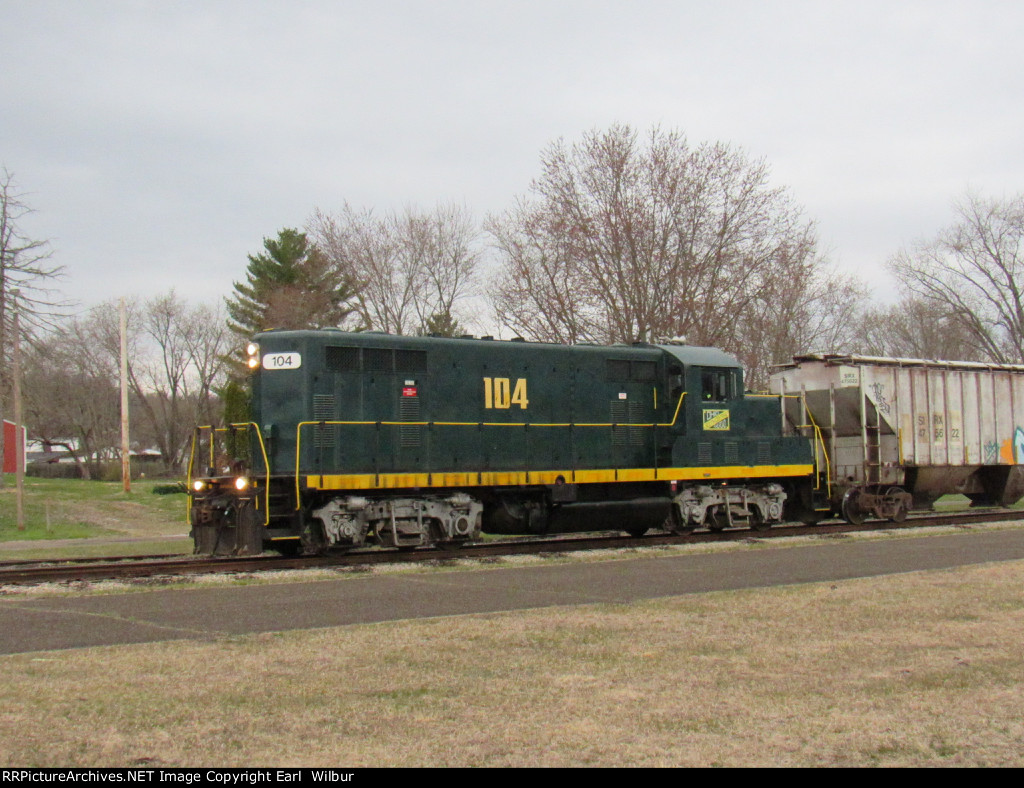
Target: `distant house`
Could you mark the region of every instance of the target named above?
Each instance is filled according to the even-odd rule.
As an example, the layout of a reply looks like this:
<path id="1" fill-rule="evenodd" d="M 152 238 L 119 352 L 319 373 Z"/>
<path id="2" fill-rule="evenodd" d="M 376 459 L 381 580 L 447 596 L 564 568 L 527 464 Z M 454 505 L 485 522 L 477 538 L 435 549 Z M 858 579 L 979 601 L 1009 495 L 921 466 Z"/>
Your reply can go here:
<path id="1" fill-rule="evenodd" d="M 32 440 L 27 442 L 26 461 L 28 467 L 35 465 L 72 464 L 78 462 L 119 462 L 119 452 L 111 450 L 103 454 L 78 455 L 78 439 L 71 437 L 58 442 L 50 440 Z M 130 450 L 130 456 L 133 462 L 152 464 L 159 463 L 162 458 L 160 451 L 155 449 L 135 449 Z"/>
<path id="2" fill-rule="evenodd" d="M 17 448 L 20 442 L 23 461 L 25 456 L 26 439 L 24 427 L 19 428 L 12 422 L 3 419 L 4 449 L 3 464 L 2 468 L 4 473 L 15 473 L 17 469 Z"/>

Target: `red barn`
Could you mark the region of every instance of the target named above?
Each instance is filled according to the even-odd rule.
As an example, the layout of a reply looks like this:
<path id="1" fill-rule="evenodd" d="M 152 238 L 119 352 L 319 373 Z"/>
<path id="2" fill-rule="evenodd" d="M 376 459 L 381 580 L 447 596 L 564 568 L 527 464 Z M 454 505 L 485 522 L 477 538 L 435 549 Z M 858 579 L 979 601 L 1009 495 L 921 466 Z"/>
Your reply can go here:
<path id="1" fill-rule="evenodd" d="M 25 436 L 24 428 L 16 428 L 15 424 L 3 419 L 4 448 L 3 465 L 2 469 L 4 473 L 15 473 L 17 468 L 16 463 L 17 459 L 17 445 L 22 445 L 22 458 L 24 458 Z"/>

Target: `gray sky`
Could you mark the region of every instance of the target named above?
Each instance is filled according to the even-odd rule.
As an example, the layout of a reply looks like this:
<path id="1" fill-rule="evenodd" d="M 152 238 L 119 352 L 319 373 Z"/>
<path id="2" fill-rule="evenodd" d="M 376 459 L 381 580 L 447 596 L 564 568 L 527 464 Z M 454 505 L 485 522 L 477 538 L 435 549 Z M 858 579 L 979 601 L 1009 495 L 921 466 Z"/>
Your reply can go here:
<path id="1" fill-rule="evenodd" d="M 952 220 L 950 204 L 968 189 L 996 198 L 1024 192 L 1024 2 L 796 2 L 581 1 L 511 2 L 293 0 L 173 2 L 0 0 L 0 158 L 37 212 L 24 225 L 34 237 L 52 239 L 56 262 L 67 266 L 64 293 L 88 305 L 123 295 L 154 296 L 173 288 L 191 300 L 217 301 L 245 274 L 246 257 L 284 226 L 303 226 L 315 208 L 433 206 L 440 201 L 464 204 L 479 218 L 505 210 L 539 172 L 539 153 L 551 141 L 622 121 L 644 131 L 655 125 L 684 131 L 691 143 L 725 141 L 769 162 L 775 185 L 784 186 L 818 225 L 823 247 L 841 268 L 855 272 L 888 301 L 893 285 L 883 264 L 902 245 L 932 235 Z"/>

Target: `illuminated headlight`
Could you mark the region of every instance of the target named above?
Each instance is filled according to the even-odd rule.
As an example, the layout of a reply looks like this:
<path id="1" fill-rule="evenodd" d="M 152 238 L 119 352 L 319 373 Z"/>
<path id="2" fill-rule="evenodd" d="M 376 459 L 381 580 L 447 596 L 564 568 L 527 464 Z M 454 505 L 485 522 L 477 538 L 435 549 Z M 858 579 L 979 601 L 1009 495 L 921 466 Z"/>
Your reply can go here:
<path id="1" fill-rule="evenodd" d="M 247 362 L 249 369 L 257 369 L 260 365 L 260 348 L 258 344 L 254 342 L 251 342 L 246 346 Z"/>
<path id="2" fill-rule="evenodd" d="M 249 480 L 245 477 L 237 477 L 234 482 L 234 485 L 237 491 L 242 492 L 248 488 L 249 484 Z"/>
<path id="3" fill-rule="evenodd" d="M 206 483 L 201 480 L 196 480 L 192 482 L 192 487 L 195 492 L 202 492 L 206 487 Z"/>

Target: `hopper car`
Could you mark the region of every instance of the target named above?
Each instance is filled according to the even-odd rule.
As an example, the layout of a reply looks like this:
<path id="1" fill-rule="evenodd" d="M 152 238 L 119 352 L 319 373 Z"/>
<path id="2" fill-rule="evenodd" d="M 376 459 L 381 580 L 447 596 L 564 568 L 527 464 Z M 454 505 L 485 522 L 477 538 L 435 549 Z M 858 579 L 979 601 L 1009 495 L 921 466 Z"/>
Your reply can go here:
<path id="1" fill-rule="evenodd" d="M 929 509 L 942 494 L 964 494 L 974 506 L 1010 506 L 1024 495 L 1024 374 L 1024 366 L 831 354 L 797 355 L 791 363 L 776 367 L 771 377 L 771 390 L 784 402 L 785 429 L 811 435 L 817 465 L 823 469 L 829 511 L 857 524 L 869 516 L 901 521 L 911 509 Z"/>

